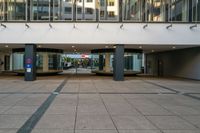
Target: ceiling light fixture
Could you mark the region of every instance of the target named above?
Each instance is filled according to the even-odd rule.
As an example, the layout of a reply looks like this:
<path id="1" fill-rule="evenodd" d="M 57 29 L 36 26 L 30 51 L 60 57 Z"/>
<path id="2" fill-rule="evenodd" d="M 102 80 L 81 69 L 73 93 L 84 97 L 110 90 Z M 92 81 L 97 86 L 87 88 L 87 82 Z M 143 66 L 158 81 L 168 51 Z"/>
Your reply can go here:
<path id="1" fill-rule="evenodd" d="M 30 27 L 27 23 L 25 24 L 26 28 L 30 28 Z"/>
<path id="2" fill-rule="evenodd" d="M 124 25 L 123 26 L 123 22 L 120 26 L 120 29 L 122 29 Z"/>
<path id="3" fill-rule="evenodd" d="M 193 28 L 197 28 L 197 24 L 190 26 L 191 31 Z"/>
<path id="4" fill-rule="evenodd" d="M 98 23 L 96 28 L 99 29 L 99 23 Z"/>
<path id="5" fill-rule="evenodd" d="M 2 27 L 7 28 L 7 26 L 5 24 L 1 23 L 1 25 Z"/>
<path id="6" fill-rule="evenodd" d="M 143 27 L 143 29 L 146 29 L 148 26 L 148 24 L 145 24 Z"/>
<path id="7" fill-rule="evenodd" d="M 171 24 L 167 26 L 166 29 L 172 28 L 172 24 Z"/>
<path id="8" fill-rule="evenodd" d="M 52 23 L 49 23 L 49 27 L 52 28 L 54 27 L 50 24 Z"/>

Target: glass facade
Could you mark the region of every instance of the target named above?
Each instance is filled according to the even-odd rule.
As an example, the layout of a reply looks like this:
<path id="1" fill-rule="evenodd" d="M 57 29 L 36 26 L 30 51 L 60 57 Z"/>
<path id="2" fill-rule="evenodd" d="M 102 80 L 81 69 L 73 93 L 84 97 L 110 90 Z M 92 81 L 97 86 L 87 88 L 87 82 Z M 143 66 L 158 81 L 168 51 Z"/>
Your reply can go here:
<path id="1" fill-rule="evenodd" d="M 120 21 L 143 22 L 195 22 L 200 21 L 200 0 L 0 0 L 0 21 L 73 21 L 83 21 L 81 20 L 88 21 Z"/>
<path id="2" fill-rule="evenodd" d="M 62 53 L 50 52 L 37 52 L 36 59 L 36 65 L 37 73 L 52 73 L 61 72 L 62 70 L 62 57 L 61 59 Z M 18 51 L 20 52 L 13 52 L 13 70 L 14 72 L 23 73 L 24 71 L 24 52 Z"/>
<path id="3" fill-rule="evenodd" d="M 95 73 L 113 73 L 113 69 L 114 53 L 113 49 L 111 50 L 112 49 L 106 50 L 106 49 L 102 51 L 100 50 L 92 51 L 92 57 L 91 55 L 92 63 L 92 71 Z M 133 50 L 127 49 L 129 50 L 125 50 L 124 57 L 124 70 L 125 74 L 134 74 L 141 73 L 142 71 L 142 51 Z"/>

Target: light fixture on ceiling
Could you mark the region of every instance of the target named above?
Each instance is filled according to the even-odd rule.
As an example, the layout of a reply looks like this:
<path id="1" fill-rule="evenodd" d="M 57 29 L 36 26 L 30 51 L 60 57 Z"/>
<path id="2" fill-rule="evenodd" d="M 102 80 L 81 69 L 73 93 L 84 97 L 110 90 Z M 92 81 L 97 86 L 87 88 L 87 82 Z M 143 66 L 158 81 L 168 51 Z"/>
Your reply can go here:
<path id="1" fill-rule="evenodd" d="M 191 31 L 193 28 L 197 28 L 197 24 L 193 24 L 195 25 L 190 26 Z"/>
<path id="2" fill-rule="evenodd" d="M 7 28 L 7 26 L 5 24 L 1 23 L 1 25 L 2 27 Z"/>
<path id="3" fill-rule="evenodd" d="M 49 27 L 52 28 L 53 28 L 52 24 L 50 23 L 49 22 Z"/>
<path id="4" fill-rule="evenodd" d="M 143 29 L 146 29 L 148 26 L 148 24 L 145 24 L 143 27 Z"/>
<path id="5" fill-rule="evenodd" d="M 123 22 L 120 26 L 120 29 L 122 29 L 124 25 L 123 26 Z"/>
<path id="6" fill-rule="evenodd" d="M 172 28 L 172 24 L 171 24 L 167 26 L 166 25 L 166 29 Z"/>
<path id="7" fill-rule="evenodd" d="M 99 23 L 98 23 L 96 28 L 99 29 Z"/>
<path id="8" fill-rule="evenodd" d="M 26 22 L 25 24 L 26 28 L 30 28 L 30 27 Z"/>

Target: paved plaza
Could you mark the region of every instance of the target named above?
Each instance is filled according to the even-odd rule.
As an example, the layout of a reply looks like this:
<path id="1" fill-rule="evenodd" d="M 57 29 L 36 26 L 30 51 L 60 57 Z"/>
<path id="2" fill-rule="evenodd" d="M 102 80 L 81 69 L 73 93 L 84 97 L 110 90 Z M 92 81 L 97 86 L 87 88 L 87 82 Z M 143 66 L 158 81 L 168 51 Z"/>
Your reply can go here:
<path id="1" fill-rule="evenodd" d="M 8 75 L 0 75 L 0 133 L 83 133 L 200 133 L 200 81 L 172 78 L 135 77 L 126 77 L 124 82 L 117 82 L 112 80 L 112 77 L 107 77 L 85 74 L 81 74 L 77 75 L 73 74 L 62 74 L 64 75 L 50 76 L 44 76 L 38 77 L 38 80 L 33 82 L 27 82 L 23 81 L 23 77 Z"/>

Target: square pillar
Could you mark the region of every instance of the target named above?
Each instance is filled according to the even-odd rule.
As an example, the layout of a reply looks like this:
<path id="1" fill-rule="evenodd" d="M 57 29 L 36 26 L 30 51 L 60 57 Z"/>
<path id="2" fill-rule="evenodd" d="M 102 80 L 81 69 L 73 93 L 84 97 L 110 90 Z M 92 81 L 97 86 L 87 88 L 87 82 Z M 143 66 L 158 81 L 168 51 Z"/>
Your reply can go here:
<path id="1" fill-rule="evenodd" d="M 113 79 L 116 81 L 123 81 L 124 79 L 124 45 L 116 45 L 115 51 L 114 54 L 114 64 L 113 69 L 114 67 L 113 74 Z"/>
<path id="2" fill-rule="evenodd" d="M 25 75 L 24 80 L 27 81 L 32 81 L 36 80 L 36 45 L 34 44 L 25 44 L 25 58 L 24 63 L 25 67 L 24 65 L 25 71 Z"/>
<path id="3" fill-rule="evenodd" d="M 104 62 L 104 58 L 102 54 L 100 54 L 99 57 L 99 71 L 102 71 L 103 70 Z"/>

